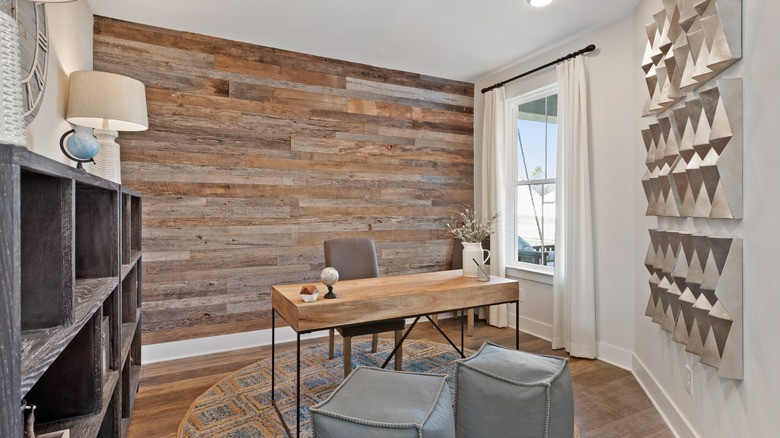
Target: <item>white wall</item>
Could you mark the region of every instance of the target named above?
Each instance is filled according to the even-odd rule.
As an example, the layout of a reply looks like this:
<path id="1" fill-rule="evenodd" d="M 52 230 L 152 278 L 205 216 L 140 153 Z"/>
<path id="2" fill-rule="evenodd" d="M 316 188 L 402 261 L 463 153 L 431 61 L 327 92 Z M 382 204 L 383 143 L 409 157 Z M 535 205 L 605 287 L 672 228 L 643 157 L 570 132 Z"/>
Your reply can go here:
<path id="1" fill-rule="evenodd" d="M 596 281 L 598 357 L 630 369 L 633 347 L 633 296 L 631 288 L 637 263 L 634 257 L 633 220 L 633 185 L 638 181 L 632 161 L 636 159 L 632 149 L 634 138 L 631 95 L 633 72 L 631 61 L 633 50 L 633 21 L 631 16 L 577 38 L 476 81 L 475 124 L 475 193 L 480 194 L 480 180 L 483 96 L 478 90 L 544 64 L 592 43 L 597 45 L 597 52 L 589 55 L 591 114 L 592 175 Z M 523 280 L 521 286 L 525 291 L 525 302 L 520 304 L 521 329 L 545 338 L 550 338 L 552 318 L 552 294 L 551 285 Z M 506 85 L 507 97 L 535 90 L 556 81 L 555 68 L 551 67 Z M 514 309 L 510 309 L 510 321 L 514 321 Z"/>
<path id="2" fill-rule="evenodd" d="M 79 0 L 71 3 L 49 3 L 45 5 L 49 29 L 49 45 L 50 49 L 48 63 L 47 84 L 39 112 L 27 129 L 28 148 L 35 152 L 61 162 L 70 163 L 59 150 L 59 137 L 72 127 L 65 120 L 68 89 L 68 76 L 71 72 L 79 70 L 92 70 L 93 14 L 86 0 Z"/>
<path id="3" fill-rule="evenodd" d="M 635 373 L 652 395 L 680 436 L 723 437 L 777 437 L 780 430 L 780 370 L 780 350 L 777 339 L 780 329 L 780 296 L 774 274 L 780 260 L 780 233 L 777 226 L 780 213 L 775 177 L 780 159 L 780 149 L 777 145 L 777 123 L 780 92 L 776 73 L 780 67 L 780 32 L 776 23 L 780 13 L 780 3 L 775 0 L 743 0 L 743 59 L 718 77 L 742 77 L 744 94 L 744 217 L 743 221 L 665 219 L 645 218 L 644 196 L 639 180 L 644 170 L 645 151 L 638 131 L 649 123 L 639 117 L 646 92 L 639 66 L 646 42 L 644 26 L 662 6 L 660 0 L 642 0 L 634 15 L 634 52 L 632 66 L 635 124 L 633 135 L 633 197 L 642 201 L 634 206 L 635 225 L 634 260 L 643 260 L 649 240 L 646 230 L 656 224 L 718 235 L 742 236 L 744 246 L 744 381 L 718 378 L 714 369 L 698 363 L 698 357 L 686 352 L 643 313 L 649 295 L 647 270 L 636 269 L 635 283 Z M 693 367 L 693 398 L 686 392 L 684 367 L 687 363 Z"/>

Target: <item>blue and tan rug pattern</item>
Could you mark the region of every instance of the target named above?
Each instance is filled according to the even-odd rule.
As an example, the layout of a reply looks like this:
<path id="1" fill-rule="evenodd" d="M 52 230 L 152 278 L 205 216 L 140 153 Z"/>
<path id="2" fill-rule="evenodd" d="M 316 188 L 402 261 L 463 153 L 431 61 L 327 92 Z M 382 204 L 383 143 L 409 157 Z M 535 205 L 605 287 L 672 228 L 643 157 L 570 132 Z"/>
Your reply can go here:
<path id="1" fill-rule="evenodd" d="M 219 437 L 244 438 L 285 436 L 285 432 L 270 402 L 271 379 L 270 358 L 258 362 L 238 371 L 210 388 L 194 402 L 181 424 L 179 430 L 179 437 Z M 311 437 L 311 428 L 308 407 L 324 400 L 343 379 L 341 344 L 337 344 L 333 359 L 329 361 L 327 344 L 319 344 L 301 349 L 301 437 Z M 451 389 L 454 361 L 460 357 L 450 345 L 423 341 L 405 341 L 403 369 L 407 371 L 449 374 Z M 296 354 L 293 350 L 276 356 L 276 396 L 277 404 L 291 429 L 295 433 L 295 402 Z M 370 341 L 353 343 L 352 365 L 380 366 L 392 349 L 391 341 L 380 340 L 378 353 L 370 353 Z M 392 360 L 388 367 L 394 366 Z"/>

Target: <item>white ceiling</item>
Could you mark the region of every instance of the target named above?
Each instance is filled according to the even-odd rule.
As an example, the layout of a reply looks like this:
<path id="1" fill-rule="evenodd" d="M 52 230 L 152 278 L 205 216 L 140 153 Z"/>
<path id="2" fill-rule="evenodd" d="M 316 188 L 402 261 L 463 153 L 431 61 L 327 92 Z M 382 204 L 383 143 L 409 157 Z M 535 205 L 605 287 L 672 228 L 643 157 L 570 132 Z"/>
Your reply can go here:
<path id="1" fill-rule="evenodd" d="M 294 51 L 457 80 L 472 81 L 484 74 L 524 58 L 536 52 L 629 15 L 640 0 L 554 0 L 551 5 L 541 8 L 531 7 L 526 0 L 131 0 L 87 0 L 94 14 L 177 30 L 187 31 Z"/>

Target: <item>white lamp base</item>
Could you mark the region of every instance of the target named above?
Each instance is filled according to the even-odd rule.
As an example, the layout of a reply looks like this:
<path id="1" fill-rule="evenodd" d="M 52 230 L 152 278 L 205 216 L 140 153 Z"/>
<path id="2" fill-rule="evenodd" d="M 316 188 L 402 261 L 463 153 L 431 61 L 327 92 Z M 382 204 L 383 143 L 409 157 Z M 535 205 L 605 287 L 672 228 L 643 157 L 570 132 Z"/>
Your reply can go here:
<path id="1" fill-rule="evenodd" d="M 121 184 L 120 146 L 114 141 L 118 136 L 118 132 L 114 130 L 102 129 L 93 129 L 94 135 L 98 141 L 99 145 L 99 153 L 94 157 L 95 164 L 90 167 L 90 172 L 95 175 L 117 183 Z"/>

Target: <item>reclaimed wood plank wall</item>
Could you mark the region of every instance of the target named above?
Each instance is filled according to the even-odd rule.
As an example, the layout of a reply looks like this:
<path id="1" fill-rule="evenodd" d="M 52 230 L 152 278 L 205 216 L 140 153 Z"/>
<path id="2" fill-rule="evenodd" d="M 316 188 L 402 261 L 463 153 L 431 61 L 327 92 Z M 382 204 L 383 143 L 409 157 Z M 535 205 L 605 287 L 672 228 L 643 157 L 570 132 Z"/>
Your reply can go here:
<path id="1" fill-rule="evenodd" d="M 120 133 L 123 184 L 144 194 L 143 231 L 143 343 L 148 344 L 270 328 L 270 288 L 272 284 L 315 282 L 324 265 L 323 240 L 340 237 L 372 237 L 376 243 L 381 276 L 448 269 L 452 247 L 445 224 L 452 220 L 453 208 L 473 201 L 473 84 L 425 76 L 105 18 L 95 16 L 94 69 L 134 77 L 146 85 L 150 130 L 138 133 Z"/>

